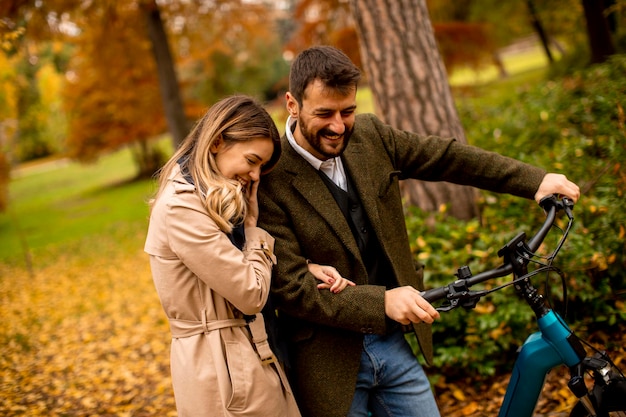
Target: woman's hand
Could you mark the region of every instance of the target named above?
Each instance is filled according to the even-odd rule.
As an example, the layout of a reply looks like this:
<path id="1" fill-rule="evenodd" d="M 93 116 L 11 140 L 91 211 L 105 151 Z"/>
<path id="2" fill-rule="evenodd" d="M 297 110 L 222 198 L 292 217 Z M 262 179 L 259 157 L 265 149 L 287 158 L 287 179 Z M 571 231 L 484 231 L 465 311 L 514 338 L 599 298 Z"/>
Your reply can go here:
<path id="1" fill-rule="evenodd" d="M 308 268 L 315 278 L 322 281 L 317 287 L 320 289 L 328 289 L 335 294 L 340 292 L 348 286 L 354 286 L 355 283 L 347 279 L 342 277 L 334 267 L 312 263 L 308 263 Z"/>
<path id="2" fill-rule="evenodd" d="M 259 209 L 258 204 L 257 193 L 259 181 L 253 181 L 249 186 L 247 190 L 244 190 L 247 198 L 247 208 L 246 217 L 244 223 L 246 227 L 256 227 L 259 215 Z"/>

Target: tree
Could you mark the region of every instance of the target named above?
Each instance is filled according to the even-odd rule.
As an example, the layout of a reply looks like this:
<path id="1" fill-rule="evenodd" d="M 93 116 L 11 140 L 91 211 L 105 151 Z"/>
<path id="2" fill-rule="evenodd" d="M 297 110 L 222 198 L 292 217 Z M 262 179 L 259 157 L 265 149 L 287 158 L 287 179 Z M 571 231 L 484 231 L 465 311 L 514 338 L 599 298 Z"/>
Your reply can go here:
<path id="1" fill-rule="evenodd" d="M 615 49 L 611 35 L 608 22 L 605 15 L 605 0 L 582 0 L 587 29 L 589 43 L 591 55 L 591 63 L 600 63 L 606 61 L 607 57 L 615 53 Z"/>
<path id="2" fill-rule="evenodd" d="M 535 7 L 534 0 L 526 0 L 527 5 L 530 17 L 531 23 L 537 34 L 540 40 L 547 57 L 550 64 L 552 64 L 554 61 L 549 45 L 549 41 L 548 37 L 545 32 L 543 25 L 539 17 Z"/>
<path id="3" fill-rule="evenodd" d="M 144 26 L 132 23 L 139 17 L 137 7 L 110 6 L 89 10 L 86 15 L 75 17 L 75 23 L 87 29 L 72 39 L 77 49 L 68 65 L 72 75 L 64 94 L 69 123 L 67 143 L 69 156 L 77 160 L 87 162 L 95 159 L 105 152 L 118 149 L 128 144 L 134 152 L 139 177 L 150 177 L 163 162 L 160 152 L 148 143 L 152 138 L 166 130 L 162 107 L 157 86 L 157 73 Z"/>
<path id="4" fill-rule="evenodd" d="M 160 152 L 151 145 L 150 138 L 162 133 L 169 127 L 175 148 L 188 132 L 187 118 L 195 119 L 220 96 L 237 92 L 260 96 L 268 95 L 280 69 L 275 65 L 280 57 L 274 41 L 275 37 L 266 5 L 242 0 L 187 1 L 160 2 L 158 8 L 155 0 L 108 0 L 96 2 L 85 2 L 74 0 L 7 0 L 0 3 L 0 13 L 12 26 L 25 28 L 25 38 L 37 43 L 57 38 L 74 45 L 74 53 L 66 70 L 69 88 L 65 93 L 66 109 L 70 112 L 68 142 L 70 156 L 85 162 L 96 158 L 102 153 L 129 144 L 135 150 L 141 176 L 152 174 L 159 164 Z M 273 61 L 266 60 L 269 55 L 276 57 Z"/>
<path id="5" fill-rule="evenodd" d="M 423 134 L 435 134 L 441 136 L 452 136 L 461 142 L 466 143 L 465 135 L 453 101 L 445 69 L 438 50 L 426 5 L 425 0 L 351 0 L 359 37 L 361 55 L 369 83 L 382 118 L 388 123 L 403 129 Z M 407 202 L 428 211 L 435 211 L 445 204 L 450 204 L 450 214 L 463 220 L 478 216 L 475 191 L 471 188 L 445 183 L 428 183 L 411 180 L 403 183 L 402 188 Z"/>
<path id="6" fill-rule="evenodd" d="M 163 106 L 174 146 L 174 148 L 178 147 L 188 133 L 189 127 L 185 115 L 173 59 L 171 54 L 167 35 L 160 12 L 155 0 L 149 0 L 141 3 L 140 9 L 145 21 L 155 60 L 158 73 L 159 84 Z"/>
<path id="7" fill-rule="evenodd" d="M 2 45 L 2 49 L 0 49 L 0 212 L 5 211 L 8 205 L 9 199 L 9 187 L 11 164 L 11 156 L 9 152 L 11 140 L 14 136 L 18 121 L 17 107 L 18 97 L 18 92 L 16 86 L 18 77 L 11 59 L 5 54 L 12 44 L 12 40 L 20 36 L 19 31 L 8 31 L 0 34 L 0 45 Z"/>

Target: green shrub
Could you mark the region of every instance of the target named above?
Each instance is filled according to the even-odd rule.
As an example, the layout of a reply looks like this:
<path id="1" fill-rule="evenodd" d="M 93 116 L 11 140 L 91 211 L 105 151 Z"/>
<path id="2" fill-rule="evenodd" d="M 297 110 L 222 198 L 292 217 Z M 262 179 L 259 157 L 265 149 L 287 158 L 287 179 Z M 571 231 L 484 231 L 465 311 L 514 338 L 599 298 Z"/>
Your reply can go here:
<path id="1" fill-rule="evenodd" d="M 558 276 L 539 277 L 536 281 L 554 306 L 582 336 L 597 330 L 615 330 L 617 323 L 626 319 L 626 282 L 623 275 L 626 265 L 626 200 L 623 195 L 626 188 L 626 137 L 624 109 L 626 105 L 626 56 L 619 55 L 604 64 L 581 70 L 561 79 L 548 81 L 522 89 L 508 99 L 496 104 L 466 102 L 458 109 L 473 144 L 546 168 L 549 172 L 561 172 L 580 185 L 583 194 L 574 210 L 575 224 L 564 247 L 556 261 L 567 287 L 567 298 L 563 300 L 562 281 Z M 409 236 L 418 259 L 425 264 L 427 285 L 433 287 L 451 282 L 458 267 L 467 263 L 474 273 L 499 265 L 497 250 L 522 230 L 531 235 L 543 220 L 543 212 L 535 203 L 510 196 L 481 192 L 481 221 L 464 222 L 448 217 L 446 213 L 428 214 L 412 209 L 406 214 Z M 530 309 L 516 297 L 513 289 L 509 288 L 486 296 L 472 312 L 461 309 L 446 313 L 434 327 L 437 366 L 448 375 L 459 373 L 493 374 L 501 367 L 507 368 L 512 364 L 516 349 L 536 327 Z M 553 247 L 560 234 L 555 230 L 548 247 Z"/>

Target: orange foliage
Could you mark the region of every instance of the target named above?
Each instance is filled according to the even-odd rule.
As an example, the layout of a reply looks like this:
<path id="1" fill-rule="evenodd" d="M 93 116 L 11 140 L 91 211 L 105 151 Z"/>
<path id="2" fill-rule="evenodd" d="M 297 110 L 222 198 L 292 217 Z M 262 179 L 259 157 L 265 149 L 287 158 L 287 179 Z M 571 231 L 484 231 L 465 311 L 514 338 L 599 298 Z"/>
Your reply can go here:
<path id="1" fill-rule="evenodd" d="M 264 64 L 269 59 L 264 54 L 271 50 L 270 60 L 275 58 L 279 50 L 273 51 L 269 48 L 276 39 L 276 29 L 270 9 L 261 3 L 256 3 L 239 0 L 215 0 L 213 7 L 198 6 L 197 2 L 176 2 L 160 6 L 163 18 L 173 22 L 179 22 L 177 30 L 169 33 L 172 51 L 175 56 L 179 82 L 185 93 L 184 97 L 186 114 L 193 120 L 197 119 L 205 112 L 207 107 L 226 94 L 233 93 L 232 88 L 236 88 L 237 92 L 245 92 L 254 95 L 259 93 L 245 89 L 250 87 L 240 77 L 232 86 L 231 72 L 243 71 L 261 66 L 264 74 L 272 72 Z M 260 86 L 264 80 L 260 80 L 256 87 Z"/>
<path id="2" fill-rule="evenodd" d="M 348 3 L 336 0 L 304 0 L 299 2 L 295 12 L 295 18 L 300 24 L 299 29 L 292 37 L 286 48 L 296 53 L 312 45 L 319 44 L 330 44 L 343 50 L 358 66 L 362 66 L 359 50 L 359 42 L 354 22 L 348 7 Z M 469 66 L 475 68 L 493 63 L 496 49 L 489 26 L 482 23 L 454 22 L 433 23 L 434 32 L 442 58 L 449 73 L 461 66 Z M 421 30 L 418 26 L 414 30 Z"/>
<path id="3" fill-rule="evenodd" d="M 116 149 L 125 144 L 149 138 L 166 130 L 166 126 L 159 91 L 156 68 L 144 27 L 135 23 L 140 17 L 135 8 L 128 7 L 102 9 L 97 18 L 92 16 L 88 27 L 77 41 L 77 53 L 73 58 L 70 65 L 71 76 L 65 97 L 70 123 L 68 146 L 70 156 L 87 161 L 96 158 L 102 151 Z"/>
<path id="4" fill-rule="evenodd" d="M 349 2 L 334 0 L 302 0 L 298 4 L 294 13 L 294 18 L 299 24 L 299 28 L 292 36 L 286 47 L 296 54 L 310 46 L 318 44 L 328 44 L 339 48 L 347 54 L 357 66 L 361 66 L 361 61 L 357 34 L 349 6 Z"/>
<path id="5" fill-rule="evenodd" d="M 75 54 L 72 58 L 67 71 L 67 88 L 64 94 L 69 121 L 67 144 L 69 156 L 85 161 L 94 160 L 99 154 L 133 142 L 144 141 L 167 130 L 156 66 L 144 19 L 139 7 L 147 2 L 157 5 L 153 0 L 105 0 L 94 2 L 85 2 L 74 0 L 48 0 L 39 4 L 15 0 L 6 0 L 0 7 L 0 16 L 6 14 L 13 24 L 21 22 L 27 26 L 25 37 L 36 40 L 52 38 L 73 44 Z M 221 77 L 228 80 L 228 68 L 220 67 L 214 58 L 217 53 L 226 56 L 233 67 L 263 66 L 263 51 L 276 40 L 276 31 L 272 24 L 270 9 L 261 3 L 254 3 L 243 0 L 217 0 L 210 2 L 192 0 L 187 2 L 160 2 L 159 6 L 165 25 L 184 98 L 187 113 L 193 121 L 218 97 L 240 87 L 239 78 L 227 86 L 219 85 Z"/>
<path id="6" fill-rule="evenodd" d="M 445 23 L 437 23 L 433 24 L 434 31 L 441 55 L 449 74 L 456 68 L 465 65 L 475 68 L 492 62 L 496 48 L 489 32 L 489 28 L 486 24 L 461 22 L 449 22 Z"/>

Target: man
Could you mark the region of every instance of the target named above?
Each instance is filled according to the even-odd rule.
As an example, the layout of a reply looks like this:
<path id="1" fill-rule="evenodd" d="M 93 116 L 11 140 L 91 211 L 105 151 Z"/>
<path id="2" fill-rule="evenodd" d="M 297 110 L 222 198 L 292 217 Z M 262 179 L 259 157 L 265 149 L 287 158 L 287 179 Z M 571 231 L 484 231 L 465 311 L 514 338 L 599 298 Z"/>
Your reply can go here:
<path id="1" fill-rule="evenodd" d="M 356 94 L 360 71 L 343 52 L 331 47 L 321 46 L 302 51 L 293 62 L 290 75 L 290 89 L 286 96 L 289 115 L 281 159 L 275 168 L 259 185 L 260 224 L 275 237 L 278 262 L 274 270 L 272 292 L 282 326 L 282 336 L 289 341 L 289 366 L 294 390 L 304 417 L 409 416 L 430 417 L 439 415 L 427 378 L 405 339 L 403 331 L 407 328 L 416 332 L 421 350 L 428 363 L 432 360 L 432 341 L 429 324 L 439 317 L 438 312 L 418 294 L 423 288 L 422 272 L 410 252 L 398 180 L 406 178 L 457 183 L 538 200 L 550 193 L 564 194 L 577 201 L 579 188 L 560 174 L 547 174 L 544 170 L 449 139 L 421 136 L 391 128 L 371 114 L 356 115 Z M 337 294 L 317 289 L 317 280 L 308 272 L 308 261 L 333 265 L 342 276 L 356 283 Z"/>

